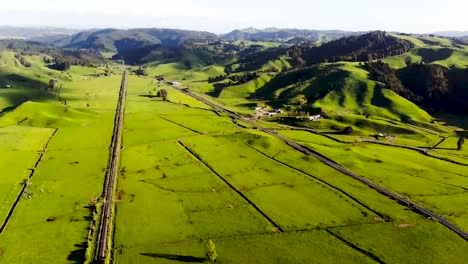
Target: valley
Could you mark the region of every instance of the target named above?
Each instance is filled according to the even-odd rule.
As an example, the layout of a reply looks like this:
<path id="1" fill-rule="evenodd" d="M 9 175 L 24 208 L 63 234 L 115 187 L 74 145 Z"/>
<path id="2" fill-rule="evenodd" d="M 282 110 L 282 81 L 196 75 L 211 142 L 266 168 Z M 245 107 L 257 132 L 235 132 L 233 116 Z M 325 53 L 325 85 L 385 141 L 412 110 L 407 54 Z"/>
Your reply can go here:
<path id="1" fill-rule="evenodd" d="M 216 34 L 150 29 L 125 31 L 104 30 L 82 33 L 61 39 L 57 45 L 17 42 L 0 51 L 0 123 L 0 263 L 210 263 L 214 244 L 217 263 L 466 263 L 468 259 L 468 147 L 461 140 L 467 136 L 467 88 L 468 46 L 447 38 L 390 34 L 381 31 L 341 36 L 342 32 L 333 32 L 318 45 L 263 41 L 245 35 L 245 40 L 217 39 Z M 266 115 L 255 115 L 258 108 L 265 109 Z M 412 82 L 408 75 L 418 76 L 419 82 Z M 67 69 L 57 69 L 58 61 Z"/>

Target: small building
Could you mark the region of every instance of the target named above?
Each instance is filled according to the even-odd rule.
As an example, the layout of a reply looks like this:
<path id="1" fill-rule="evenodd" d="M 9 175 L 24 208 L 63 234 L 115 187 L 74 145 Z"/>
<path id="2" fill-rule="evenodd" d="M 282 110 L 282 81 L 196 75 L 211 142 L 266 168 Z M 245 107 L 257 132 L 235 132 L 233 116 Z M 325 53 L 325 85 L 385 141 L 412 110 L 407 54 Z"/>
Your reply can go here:
<path id="1" fill-rule="evenodd" d="M 314 116 L 309 116 L 306 118 L 310 121 L 318 121 L 321 117 L 321 115 L 312 115 Z"/>
<path id="2" fill-rule="evenodd" d="M 172 81 L 168 83 L 171 85 L 175 86 L 179 86 L 182 84 L 176 81 Z"/>
<path id="3" fill-rule="evenodd" d="M 387 136 L 387 135 L 383 133 L 379 133 L 377 134 L 371 135 L 377 139 L 380 138 L 386 138 Z"/>

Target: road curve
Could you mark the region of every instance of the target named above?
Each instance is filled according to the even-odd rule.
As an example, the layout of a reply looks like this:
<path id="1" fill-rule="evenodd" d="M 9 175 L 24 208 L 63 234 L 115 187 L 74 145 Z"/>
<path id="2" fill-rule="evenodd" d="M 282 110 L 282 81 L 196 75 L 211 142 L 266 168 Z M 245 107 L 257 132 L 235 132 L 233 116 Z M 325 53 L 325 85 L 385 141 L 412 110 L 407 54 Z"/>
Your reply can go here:
<path id="1" fill-rule="evenodd" d="M 366 178 L 356 174 L 353 172 L 345 168 L 333 160 L 318 152 L 280 135 L 272 130 L 265 128 L 238 114 L 222 107 L 202 97 L 191 92 L 186 88 L 174 87 L 173 88 L 190 96 L 210 106 L 214 109 L 228 114 L 231 118 L 235 118 L 241 120 L 266 133 L 276 138 L 281 140 L 293 148 L 303 153 L 314 157 L 318 159 L 323 163 L 365 184 L 369 187 L 376 190 L 382 194 L 391 198 L 419 213 L 440 223 L 448 228 L 466 241 L 468 241 L 468 233 L 458 227 L 441 216 L 422 206 L 408 200 L 395 193 L 376 184 Z"/>
<path id="2" fill-rule="evenodd" d="M 108 256 L 110 244 L 109 244 L 112 233 L 112 215 L 114 207 L 114 198 L 116 178 L 118 173 L 121 143 L 123 123 L 125 106 L 126 92 L 127 73 L 124 71 L 121 84 L 114 122 L 114 128 L 110 150 L 109 163 L 109 167 L 103 192 L 104 202 L 100 224 L 96 258 L 97 263 L 105 263 Z"/>

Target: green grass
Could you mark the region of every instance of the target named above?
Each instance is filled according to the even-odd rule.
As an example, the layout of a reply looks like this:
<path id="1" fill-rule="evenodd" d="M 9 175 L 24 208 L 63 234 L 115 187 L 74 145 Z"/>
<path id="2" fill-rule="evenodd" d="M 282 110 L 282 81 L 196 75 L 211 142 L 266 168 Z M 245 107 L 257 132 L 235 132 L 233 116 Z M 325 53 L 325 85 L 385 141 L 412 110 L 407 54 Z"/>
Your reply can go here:
<path id="1" fill-rule="evenodd" d="M 144 81 L 135 80 L 134 85 L 129 85 L 129 90 L 124 137 L 124 153 L 122 159 L 122 168 L 125 172 L 119 179 L 119 191 L 122 195 L 122 201 L 117 204 L 116 236 L 114 241 L 117 263 L 123 263 L 136 254 L 135 250 L 151 253 L 155 244 L 164 246 L 165 243 L 188 240 L 235 236 L 243 234 L 273 233 L 273 227 L 265 218 L 176 141 L 180 141 L 198 155 L 231 184 L 245 195 L 282 227 L 293 230 L 297 228 L 310 229 L 319 226 L 323 227 L 375 221 L 376 216 L 356 203 L 342 198 L 333 190 L 250 149 L 237 140 L 238 135 L 233 133 L 240 132 L 240 128 L 224 117 L 220 117 L 209 111 L 138 96 L 140 92 L 146 89 Z M 340 210 L 331 210 L 332 204 L 341 204 Z M 156 131 L 160 136 L 152 136 L 149 130 Z M 190 130 L 197 130 L 206 135 L 202 136 Z M 303 201 L 292 205 L 289 200 Z M 283 214 L 284 210 L 290 210 L 293 214 Z M 277 195 L 283 192 L 287 198 Z M 166 118 L 180 125 L 160 118 Z M 322 196 L 315 196 L 318 191 Z"/>
<path id="2" fill-rule="evenodd" d="M 44 128 L 33 128 L 16 126 L 0 128 L 0 171 L 2 171 L 2 176 L 0 179 L 0 223 L 4 223 L 6 217 L 14 203 L 20 193 L 25 182 L 28 178 L 40 154 L 49 138 L 52 136 L 53 130 Z"/>
<path id="3" fill-rule="evenodd" d="M 388 224 L 369 225 L 334 229 L 332 230 L 344 238 L 353 242 L 362 248 L 376 255 L 385 263 L 467 263 L 468 257 L 465 253 L 468 249 L 468 244 L 459 237 L 452 233 L 447 232 L 445 228 L 437 223 L 425 221 L 421 221 L 417 223 L 413 222 L 407 222 L 410 226 L 405 228 L 398 225 Z"/>
<path id="4" fill-rule="evenodd" d="M 172 81 L 177 81 L 181 82 L 185 86 L 189 86 L 199 91 L 206 92 L 213 90 L 213 85 L 208 83 L 208 78 L 212 77 L 216 77 L 224 74 L 224 67 L 215 65 L 211 66 L 201 67 L 197 67 L 193 69 L 188 69 L 184 66 L 179 63 L 167 63 L 169 64 L 148 65 L 148 69 L 147 69 L 149 76 L 153 76 L 160 75 L 164 76 L 167 80 Z"/>
<path id="5" fill-rule="evenodd" d="M 406 53 L 399 55 L 386 58 L 382 60 L 398 70 L 407 66 L 407 62 L 416 63 L 421 63 L 419 62 L 438 64 L 448 68 L 455 67 L 460 68 L 464 68 L 468 67 L 468 48 L 465 46 L 457 46 L 453 45 L 452 41 L 448 39 L 431 37 L 420 38 L 405 36 L 395 35 L 396 37 L 408 40 L 415 44 L 415 48 Z M 423 42 L 425 41 L 430 41 L 427 43 Z M 434 43 L 432 45 L 428 43 Z"/>
<path id="6" fill-rule="evenodd" d="M 19 202 L 8 224 L 0 237 L 0 263 L 84 263 L 89 228 L 91 224 L 92 213 L 87 207 L 92 199 L 99 197 L 102 191 L 108 158 L 108 149 L 112 134 L 114 114 L 120 83 L 120 76 L 101 78 L 91 78 L 81 74 L 88 74 L 92 69 L 72 69 L 71 74 L 53 71 L 41 65 L 41 58 L 34 57 L 33 66 L 29 68 L 15 67 L 17 73 L 24 77 L 39 75 L 48 76 L 36 79 L 43 85 L 53 76 L 59 77 L 63 87 L 60 97 L 67 101 L 66 106 L 63 102 L 58 102 L 54 96 L 39 98 L 29 96 L 29 91 L 34 92 L 35 87 L 30 85 L 37 82 L 26 81 L 21 88 L 27 95 L 23 99 L 15 101 L 11 106 L 17 106 L 4 114 L 0 119 L 1 142 L 5 147 L 12 148 L 9 161 L 18 165 L 6 168 L 11 176 L 1 182 L 9 182 L 11 192 L 17 193 L 11 186 L 22 187 L 21 181 L 38 157 L 37 151 L 42 149 L 43 145 L 51 134 L 52 128 L 58 128 L 26 189 L 26 193 Z M 9 94 L 0 94 L 0 98 L 12 101 Z M 50 90 L 43 93 L 50 95 Z M 2 167 L 7 165 L 2 162 Z"/>
<path id="7" fill-rule="evenodd" d="M 217 262 L 222 263 L 307 263 L 313 261 L 316 263 L 331 263 L 342 262 L 345 258 L 348 263 L 374 263 L 363 255 L 351 249 L 321 230 L 301 233 L 275 234 L 219 239 L 214 240 L 218 254 Z M 196 240 L 190 240 L 173 243 L 166 243 L 154 244 L 144 247 L 141 246 L 128 249 L 125 253 L 117 258 L 116 263 L 175 263 L 170 257 L 184 256 L 202 261 L 205 257 L 203 242 Z"/>
<path id="8" fill-rule="evenodd" d="M 412 200 L 428 207 L 441 214 L 447 214 L 464 212 L 463 208 L 454 203 L 454 199 L 461 203 L 466 203 L 466 189 L 468 185 L 468 179 L 465 175 L 466 167 L 450 163 L 425 156 L 415 151 L 377 145 L 368 143 L 354 144 L 341 144 L 321 136 L 301 131 L 281 131 L 280 134 L 300 142 L 323 154 L 328 156 L 354 172 L 366 177 L 376 183 Z"/>
<path id="9" fill-rule="evenodd" d="M 122 201 L 117 204 L 116 230 L 114 244 L 116 248 L 122 248 L 122 255 L 116 253 L 117 263 L 128 258 L 128 253 L 136 247 L 150 250 L 155 243 L 164 243 L 201 238 L 228 236 L 245 233 L 272 232 L 273 226 L 207 168 L 193 157 L 187 150 L 178 143 L 177 139 L 199 135 L 189 129 L 203 131 L 217 125 L 233 129 L 238 129 L 234 124 L 218 116 L 219 122 L 212 117 L 217 117 L 213 112 L 195 107 L 188 107 L 182 104 L 176 104 L 139 96 L 146 88 L 143 80 L 134 78 L 135 83 L 129 85 L 129 90 L 124 137 L 124 149 L 121 167 L 126 169 L 124 175 L 119 178 L 119 190 L 123 194 Z M 184 94 L 177 94 L 175 90 L 169 89 L 169 94 L 175 94 L 184 99 Z M 155 132 L 155 136 L 151 135 L 150 130 Z M 221 221 L 227 225 L 218 225 Z M 136 109 L 146 109 L 141 112 Z M 160 118 L 164 117 L 174 122 Z M 150 213 L 146 208 L 152 208 Z"/>

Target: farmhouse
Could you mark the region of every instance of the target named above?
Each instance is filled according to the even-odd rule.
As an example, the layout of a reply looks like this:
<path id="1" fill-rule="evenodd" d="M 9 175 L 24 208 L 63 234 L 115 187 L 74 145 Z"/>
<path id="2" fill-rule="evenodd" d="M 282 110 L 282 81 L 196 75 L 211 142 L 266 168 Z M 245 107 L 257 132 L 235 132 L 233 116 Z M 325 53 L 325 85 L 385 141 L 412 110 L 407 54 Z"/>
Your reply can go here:
<path id="1" fill-rule="evenodd" d="M 311 121 L 318 121 L 321 117 L 321 115 L 314 115 L 312 116 L 308 116 L 307 119 Z"/>
<path id="2" fill-rule="evenodd" d="M 176 81 L 172 81 L 168 83 L 171 85 L 176 86 L 180 86 L 181 84 L 181 83 Z"/>

